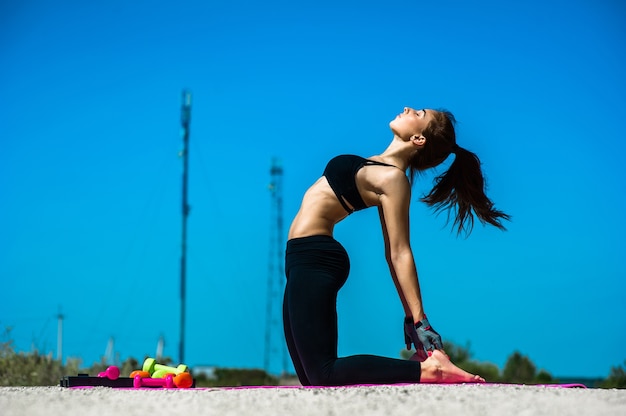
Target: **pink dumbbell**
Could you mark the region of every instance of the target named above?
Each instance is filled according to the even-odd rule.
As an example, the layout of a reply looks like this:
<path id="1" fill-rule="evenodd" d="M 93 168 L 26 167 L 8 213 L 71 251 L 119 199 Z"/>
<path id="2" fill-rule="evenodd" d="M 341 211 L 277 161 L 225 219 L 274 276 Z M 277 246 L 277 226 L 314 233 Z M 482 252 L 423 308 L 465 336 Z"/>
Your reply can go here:
<path id="1" fill-rule="evenodd" d="M 160 378 L 142 378 L 140 375 L 136 375 L 133 380 L 133 385 L 135 388 L 146 387 L 155 387 L 174 388 L 176 387 L 173 376 L 169 373 L 164 379 Z"/>
<path id="2" fill-rule="evenodd" d="M 119 378 L 120 372 L 119 368 L 116 366 L 109 366 L 104 372 L 100 372 L 97 377 L 103 377 L 107 378 L 111 380 L 115 380 Z"/>

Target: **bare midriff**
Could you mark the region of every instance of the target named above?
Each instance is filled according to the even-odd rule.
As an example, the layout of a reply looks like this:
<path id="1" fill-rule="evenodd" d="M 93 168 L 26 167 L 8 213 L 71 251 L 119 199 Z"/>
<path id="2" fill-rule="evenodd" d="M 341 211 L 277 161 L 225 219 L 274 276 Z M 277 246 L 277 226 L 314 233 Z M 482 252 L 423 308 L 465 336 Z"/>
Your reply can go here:
<path id="1" fill-rule="evenodd" d="M 345 209 L 342 207 L 333 191 L 330 187 L 325 177 L 321 177 L 307 190 L 302 200 L 300 208 L 291 225 L 288 236 L 288 239 L 304 237 L 315 235 L 333 235 L 334 226 L 348 215 Z"/>

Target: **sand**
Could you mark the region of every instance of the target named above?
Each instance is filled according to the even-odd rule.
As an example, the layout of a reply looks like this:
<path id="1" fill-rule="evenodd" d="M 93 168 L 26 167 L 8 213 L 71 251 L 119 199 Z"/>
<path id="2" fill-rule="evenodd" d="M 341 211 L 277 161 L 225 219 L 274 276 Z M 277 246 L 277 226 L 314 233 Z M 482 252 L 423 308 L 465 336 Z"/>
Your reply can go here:
<path id="1" fill-rule="evenodd" d="M 380 415 L 444 415 L 481 415 L 583 415 L 626 416 L 626 390 L 586 389 L 573 389 L 527 386 L 497 385 L 415 385 L 326 388 L 180 389 L 116 389 L 103 387 L 87 388 L 39 387 L 0 387 L 0 414 L 4 416 L 73 415 L 91 416 L 112 415 L 162 416 L 179 415 L 248 415 L 263 416 L 286 415 L 349 415 L 353 416 Z"/>

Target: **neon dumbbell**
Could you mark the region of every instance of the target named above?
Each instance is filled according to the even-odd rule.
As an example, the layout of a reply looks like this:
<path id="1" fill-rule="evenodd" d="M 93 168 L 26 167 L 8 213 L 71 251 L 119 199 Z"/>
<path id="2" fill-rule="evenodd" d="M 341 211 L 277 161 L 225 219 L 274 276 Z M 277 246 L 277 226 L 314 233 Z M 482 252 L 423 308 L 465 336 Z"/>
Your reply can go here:
<path id="1" fill-rule="evenodd" d="M 176 386 L 174 383 L 174 378 L 170 373 L 166 378 L 162 379 L 148 378 L 142 378 L 141 375 L 136 375 L 133 380 L 133 384 L 134 388 L 149 387 L 175 388 Z"/>
<path id="2" fill-rule="evenodd" d="M 184 372 L 174 376 L 173 380 L 176 387 L 181 388 L 190 388 L 193 384 L 193 379 L 190 373 L 186 372 Z"/>
<path id="3" fill-rule="evenodd" d="M 160 369 L 162 370 L 157 370 L 151 375 L 146 376 L 156 379 L 163 379 L 170 375 L 174 378 L 174 384 L 179 388 L 188 388 L 192 386 L 193 382 L 193 378 L 189 372 L 183 372 L 178 374 L 174 374 L 166 370 Z M 144 371 L 140 373 L 145 373 Z"/>
<path id="4" fill-rule="evenodd" d="M 170 369 L 158 369 L 153 372 L 149 377 L 156 378 L 165 378 L 168 374 L 172 374 L 174 376 L 178 375 L 175 373 Z M 179 373 L 177 374 L 181 374 L 183 373 Z"/>
<path id="5" fill-rule="evenodd" d="M 151 376 L 149 372 L 140 370 L 136 370 L 130 373 L 130 378 L 133 378 L 137 375 L 139 375 L 143 378 L 150 378 Z"/>
<path id="6" fill-rule="evenodd" d="M 178 365 L 178 367 L 174 367 L 157 364 L 155 359 L 151 358 L 147 358 L 144 362 L 142 370 L 150 373 L 151 374 L 158 370 L 164 370 L 168 373 L 177 375 L 183 372 L 188 372 L 188 367 L 183 364 Z"/>
<path id="7" fill-rule="evenodd" d="M 131 373 L 131 378 L 133 378 L 133 385 L 137 387 L 146 386 L 149 384 L 152 386 L 159 386 L 171 388 L 172 386 L 168 384 L 168 380 L 171 378 L 175 388 L 188 388 L 192 387 L 194 381 L 190 373 L 184 372 L 177 375 L 169 374 L 162 378 L 151 378 L 148 372 L 138 370 Z M 139 379 L 143 380 L 148 379 L 153 380 L 144 382 L 139 381 L 135 381 L 135 379 Z"/>
<path id="8" fill-rule="evenodd" d="M 111 380 L 115 380 L 119 378 L 120 372 L 119 368 L 116 366 L 109 366 L 104 372 L 100 372 L 97 377 L 100 377 L 107 378 Z"/>

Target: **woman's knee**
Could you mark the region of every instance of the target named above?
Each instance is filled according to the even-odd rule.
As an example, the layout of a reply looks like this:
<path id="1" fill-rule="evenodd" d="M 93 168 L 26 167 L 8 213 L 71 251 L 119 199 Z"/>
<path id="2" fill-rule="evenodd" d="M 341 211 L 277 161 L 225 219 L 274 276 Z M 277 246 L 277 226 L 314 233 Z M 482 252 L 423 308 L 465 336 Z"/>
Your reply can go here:
<path id="1" fill-rule="evenodd" d="M 332 369 L 332 363 L 329 363 L 325 365 L 309 365 L 305 367 L 305 371 L 307 379 L 311 386 L 332 386 L 336 384 L 332 382 Z"/>

